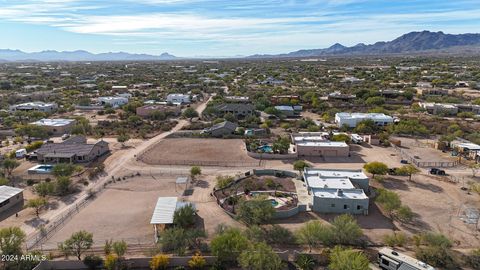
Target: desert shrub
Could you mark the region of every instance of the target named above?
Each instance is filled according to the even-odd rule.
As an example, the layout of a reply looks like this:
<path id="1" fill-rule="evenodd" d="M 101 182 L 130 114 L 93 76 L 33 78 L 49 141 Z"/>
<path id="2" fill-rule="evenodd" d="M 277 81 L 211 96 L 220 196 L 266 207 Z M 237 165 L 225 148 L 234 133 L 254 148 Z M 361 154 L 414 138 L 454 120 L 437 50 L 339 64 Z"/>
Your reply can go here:
<path id="1" fill-rule="evenodd" d="M 393 247 L 397 247 L 395 246 L 401 247 L 406 245 L 409 240 L 408 236 L 405 233 L 401 232 L 393 232 L 395 233 L 391 234 L 384 235 L 383 239 L 383 243 L 386 245 Z"/>
<path id="2" fill-rule="evenodd" d="M 84 259 L 83 261 L 86 266 L 91 270 L 99 269 L 103 262 L 103 260 L 101 257 L 94 255 L 87 255 Z"/>

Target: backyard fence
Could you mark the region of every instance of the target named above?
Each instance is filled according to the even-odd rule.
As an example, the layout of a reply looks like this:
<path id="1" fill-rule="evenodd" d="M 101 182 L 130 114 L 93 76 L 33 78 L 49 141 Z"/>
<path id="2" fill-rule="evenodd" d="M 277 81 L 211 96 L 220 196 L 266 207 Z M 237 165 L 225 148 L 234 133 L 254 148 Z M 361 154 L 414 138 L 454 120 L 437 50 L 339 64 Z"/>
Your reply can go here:
<path id="1" fill-rule="evenodd" d="M 240 160 L 234 161 L 225 161 L 215 160 L 211 161 L 205 160 L 170 160 L 166 159 L 158 161 L 153 162 L 149 159 L 143 156 L 138 159 L 147 164 L 154 165 L 160 165 L 193 166 L 204 166 L 227 167 L 265 167 L 265 160 L 253 161 Z"/>
<path id="2" fill-rule="evenodd" d="M 416 158 L 412 156 L 403 149 L 395 145 L 392 145 L 396 151 L 400 153 L 401 157 L 407 160 L 411 163 L 418 167 L 424 168 L 433 167 L 448 168 L 455 167 L 459 164 L 459 160 L 453 161 L 420 161 L 416 159 Z"/>
<path id="3" fill-rule="evenodd" d="M 44 241 L 51 237 L 54 233 L 58 231 L 61 227 L 63 225 L 90 202 L 94 199 L 90 196 L 83 199 L 79 202 L 69 207 L 65 212 L 51 220 L 45 225 L 39 228 L 37 232 L 35 232 L 32 236 L 27 239 L 26 244 L 26 250 L 31 250 L 36 248 L 40 244 Z M 98 193 L 101 188 L 95 193 Z"/>

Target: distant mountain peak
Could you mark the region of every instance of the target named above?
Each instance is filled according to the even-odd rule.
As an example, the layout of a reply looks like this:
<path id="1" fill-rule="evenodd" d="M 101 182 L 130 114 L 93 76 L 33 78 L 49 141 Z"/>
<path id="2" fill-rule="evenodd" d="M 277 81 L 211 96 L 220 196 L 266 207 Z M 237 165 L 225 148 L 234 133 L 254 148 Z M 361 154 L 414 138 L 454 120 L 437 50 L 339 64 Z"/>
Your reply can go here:
<path id="1" fill-rule="evenodd" d="M 442 31 L 434 32 L 423 30 L 425 31 L 407 33 L 391 41 L 380 41 L 370 45 L 366 45 L 361 43 L 351 47 L 346 47 L 338 43 L 324 49 L 300 50 L 285 54 L 265 56 L 258 55 L 253 57 L 309 57 L 335 55 L 373 55 L 411 53 L 443 51 L 453 51 L 468 47 L 474 47 L 480 49 L 480 34 L 458 34 L 460 35 L 446 34 Z"/>
<path id="2" fill-rule="evenodd" d="M 132 54 L 124 52 L 113 52 L 94 54 L 85 50 L 66 51 L 46 50 L 38 52 L 27 53 L 19 50 L 0 49 L 0 59 L 7 61 L 145 61 L 168 60 L 178 59 L 177 57 L 168 53 L 163 53 L 160 55 L 136 54 Z"/>
<path id="3" fill-rule="evenodd" d="M 329 47 L 329 49 L 342 49 L 346 48 L 345 46 L 339 43 L 335 43 L 335 44 Z"/>

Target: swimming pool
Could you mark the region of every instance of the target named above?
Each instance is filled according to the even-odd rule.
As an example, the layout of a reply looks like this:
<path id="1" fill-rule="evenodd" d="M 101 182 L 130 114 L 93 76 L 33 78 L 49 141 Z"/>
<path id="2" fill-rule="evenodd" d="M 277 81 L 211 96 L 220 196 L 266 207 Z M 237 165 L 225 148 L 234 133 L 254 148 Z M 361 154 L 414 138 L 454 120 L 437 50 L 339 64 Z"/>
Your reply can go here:
<path id="1" fill-rule="evenodd" d="M 257 149 L 263 152 L 264 153 L 271 153 L 273 152 L 273 148 L 269 145 L 264 145 L 257 148 Z"/>
<path id="2" fill-rule="evenodd" d="M 37 174 L 47 174 L 51 173 L 53 169 L 53 165 L 45 164 L 39 164 L 41 165 L 37 165 L 29 169 L 28 168 L 28 173 Z"/>
<path id="3" fill-rule="evenodd" d="M 278 205 L 279 203 L 274 199 L 270 199 L 270 201 L 273 207 L 279 206 Z"/>

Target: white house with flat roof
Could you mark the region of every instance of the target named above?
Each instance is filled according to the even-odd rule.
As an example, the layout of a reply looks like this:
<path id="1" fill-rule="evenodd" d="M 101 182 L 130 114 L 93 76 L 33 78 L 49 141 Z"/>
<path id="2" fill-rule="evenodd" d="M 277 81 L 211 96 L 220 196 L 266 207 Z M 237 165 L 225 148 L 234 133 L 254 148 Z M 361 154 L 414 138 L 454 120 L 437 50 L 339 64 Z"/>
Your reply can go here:
<path id="1" fill-rule="evenodd" d="M 313 201 L 311 208 L 313 211 L 321 213 L 333 213 L 368 214 L 369 199 L 365 192 L 368 192 L 369 186 L 369 178 L 360 170 L 348 170 L 305 168 L 304 170 L 303 177 L 308 189 L 309 194 L 313 195 Z"/>
<path id="2" fill-rule="evenodd" d="M 9 108 L 11 112 L 20 111 L 39 111 L 43 112 L 50 113 L 54 112 L 58 107 L 59 106 L 55 103 L 34 102 L 27 102 L 29 103 L 25 103 L 13 105 L 9 107 Z"/>
<path id="3" fill-rule="evenodd" d="M 169 94 L 167 97 L 167 102 L 174 104 L 187 104 L 191 103 L 190 95 L 174 93 L 175 94 Z"/>
<path id="4" fill-rule="evenodd" d="M 23 189 L 8 186 L 2 185 L 4 186 L 0 186 L 0 213 L 2 213 L 6 211 L 14 206 L 18 204 L 22 209 L 24 200 L 23 197 Z"/>
<path id="5" fill-rule="evenodd" d="M 96 100 L 102 105 L 109 105 L 114 108 L 117 108 L 124 105 L 128 103 L 129 99 L 125 97 L 119 96 L 110 96 L 106 97 L 100 97 Z"/>
<path id="6" fill-rule="evenodd" d="M 340 127 L 345 125 L 351 128 L 356 127 L 359 122 L 366 120 L 373 120 L 376 125 L 380 126 L 384 126 L 394 122 L 393 117 L 386 115 L 382 113 L 352 113 L 342 112 L 335 114 L 335 123 Z"/>
<path id="7" fill-rule="evenodd" d="M 299 157 L 304 156 L 334 157 L 348 157 L 350 153 L 350 148 L 348 144 L 344 142 L 329 141 L 327 138 L 329 133 L 321 132 L 301 132 L 299 133 L 295 133 L 291 135 L 292 139 L 296 149 L 297 154 Z"/>
<path id="8" fill-rule="evenodd" d="M 49 134 L 56 135 L 60 135 L 65 134 L 70 132 L 74 125 L 76 121 L 73 119 L 41 119 L 39 120 L 30 124 L 34 125 L 41 126 L 46 128 L 49 133 Z"/>

